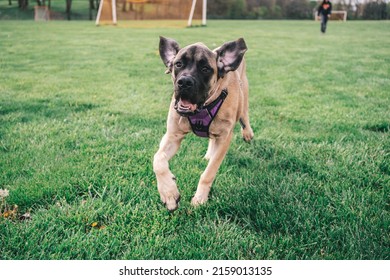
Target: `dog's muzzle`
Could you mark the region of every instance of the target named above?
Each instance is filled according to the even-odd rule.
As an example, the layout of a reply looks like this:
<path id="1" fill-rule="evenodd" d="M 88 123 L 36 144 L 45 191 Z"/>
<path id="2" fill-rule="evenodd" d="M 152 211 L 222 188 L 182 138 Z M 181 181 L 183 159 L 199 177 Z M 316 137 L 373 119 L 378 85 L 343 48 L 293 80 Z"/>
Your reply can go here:
<path id="1" fill-rule="evenodd" d="M 176 82 L 176 87 L 177 93 L 176 100 L 174 108 L 180 115 L 185 116 L 190 116 L 196 114 L 199 110 L 200 104 L 199 106 L 195 100 L 196 98 L 195 91 L 196 93 L 196 83 L 193 77 L 186 75 L 182 75 Z"/>
<path id="2" fill-rule="evenodd" d="M 177 98 L 175 102 L 174 108 L 177 112 L 179 114 L 182 116 L 186 117 L 191 116 L 197 114 L 200 110 L 200 106 L 196 104 L 193 104 L 188 101 L 181 99 L 177 100 Z"/>

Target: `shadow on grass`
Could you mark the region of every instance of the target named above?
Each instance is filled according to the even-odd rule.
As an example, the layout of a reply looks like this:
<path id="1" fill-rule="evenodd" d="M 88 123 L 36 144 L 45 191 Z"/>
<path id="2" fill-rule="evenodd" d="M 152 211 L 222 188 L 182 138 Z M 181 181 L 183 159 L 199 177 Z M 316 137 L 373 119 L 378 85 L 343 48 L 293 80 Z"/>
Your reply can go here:
<path id="1" fill-rule="evenodd" d="M 16 123 L 20 122 L 24 123 L 32 121 L 36 121 L 45 118 L 57 119 L 64 118 L 68 115 L 74 113 L 78 113 L 91 110 L 100 106 L 90 103 L 85 103 L 69 102 L 62 100 L 36 99 L 31 100 L 21 101 L 15 101 L 9 102 L 5 101 L 0 107 L 0 117 L 12 114 L 14 114 L 14 117 L 8 118 L 7 123 Z"/>
<path id="2" fill-rule="evenodd" d="M 214 189 L 216 213 L 220 217 L 234 223 L 265 240 L 264 244 L 270 244 L 277 257 L 285 259 L 300 257 L 320 259 L 325 258 L 336 259 L 341 257 L 348 258 L 382 258 L 385 254 L 382 245 L 384 241 L 383 236 L 386 226 L 381 220 L 384 212 L 383 198 L 386 179 L 379 179 L 373 175 L 380 165 L 380 161 L 369 166 L 345 165 L 345 161 L 349 160 L 349 155 L 340 156 L 331 146 L 326 148 L 314 146 L 291 147 L 282 143 L 264 142 L 253 143 L 249 152 L 244 149 L 231 151 L 227 161 L 229 166 L 234 166 L 236 173 L 240 178 L 235 186 L 227 186 L 224 178 L 220 180 L 221 187 Z M 372 201 L 376 201 L 375 208 Z M 354 247 L 355 251 L 349 249 Z"/>
<path id="3" fill-rule="evenodd" d="M 382 133 L 386 133 L 390 131 L 390 123 L 388 122 L 380 122 L 382 123 L 372 124 L 368 124 L 364 126 L 364 129 L 369 131 Z"/>

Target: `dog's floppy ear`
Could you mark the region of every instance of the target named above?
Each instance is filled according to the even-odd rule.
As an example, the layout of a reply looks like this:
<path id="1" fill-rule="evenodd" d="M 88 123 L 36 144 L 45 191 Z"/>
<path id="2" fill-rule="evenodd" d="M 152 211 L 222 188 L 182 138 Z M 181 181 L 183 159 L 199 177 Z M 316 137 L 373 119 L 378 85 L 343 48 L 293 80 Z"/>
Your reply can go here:
<path id="1" fill-rule="evenodd" d="M 238 68 L 242 61 L 244 55 L 247 50 L 246 44 L 243 38 L 226 43 L 213 51 L 216 52 L 217 56 L 218 78 L 223 78 L 226 73 L 230 71 L 234 71 Z"/>
<path id="2" fill-rule="evenodd" d="M 173 61 L 175 57 L 179 50 L 180 50 L 179 45 L 175 40 L 167 38 L 160 36 L 159 50 L 160 56 L 164 64 L 167 68 L 166 72 L 164 73 L 168 74 L 171 73 L 172 69 Z"/>

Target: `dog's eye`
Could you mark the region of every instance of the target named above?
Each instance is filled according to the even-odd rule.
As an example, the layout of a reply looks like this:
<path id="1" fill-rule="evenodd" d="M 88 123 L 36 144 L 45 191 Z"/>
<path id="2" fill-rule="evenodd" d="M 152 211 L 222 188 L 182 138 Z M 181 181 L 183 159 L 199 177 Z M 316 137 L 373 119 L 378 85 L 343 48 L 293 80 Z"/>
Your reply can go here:
<path id="1" fill-rule="evenodd" d="M 177 68 L 181 68 L 183 65 L 183 63 L 179 61 L 175 63 L 175 67 Z"/>
<path id="2" fill-rule="evenodd" d="M 201 71 L 205 73 L 206 73 L 210 72 L 210 68 L 206 66 L 205 66 L 201 68 Z"/>

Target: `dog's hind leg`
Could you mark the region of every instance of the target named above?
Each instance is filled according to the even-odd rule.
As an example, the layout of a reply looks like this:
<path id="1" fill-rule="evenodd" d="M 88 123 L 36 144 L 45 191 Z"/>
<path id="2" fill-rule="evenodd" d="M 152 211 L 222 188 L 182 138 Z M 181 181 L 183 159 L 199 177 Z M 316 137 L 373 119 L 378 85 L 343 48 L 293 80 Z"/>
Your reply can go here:
<path id="1" fill-rule="evenodd" d="M 249 142 L 253 139 L 254 135 L 254 134 L 249 122 L 249 117 L 247 116 L 249 115 L 240 117 L 239 121 L 241 126 L 241 133 L 244 141 Z"/>
<path id="2" fill-rule="evenodd" d="M 249 117 L 249 95 L 248 97 L 249 88 L 248 81 L 246 76 L 245 71 L 243 71 L 241 76 L 240 79 L 241 81 L 240 86 L 242 97 L 242 104 L 241 113 L 239 117 L 239 122 L 241 126 L 241 131 L 244 141 L 249 142 L 253 139 L 254 135 L 253 131 L 250 124 Z M 245 65 L 243 65 L 244 70 L 245 68 Z"/>
<path id="3" fill-rule="evenodd" d="M 177 151 L 180 146 L 181 141 L 184 135 L 181 135 L 181 138 L 175 135 L 166 133 L 161 141 L 159 149 L 154 156 L 153 165 L 153 169 L 156 175 L 158 191 L 159 191 L 162 202 L 164 203 L 169 211 L 173 211 L 177 209 L 180 196 L 176 183 L 176 178 L 172 173 L 169 168 L 169 160 L 175 155 Z"/>

